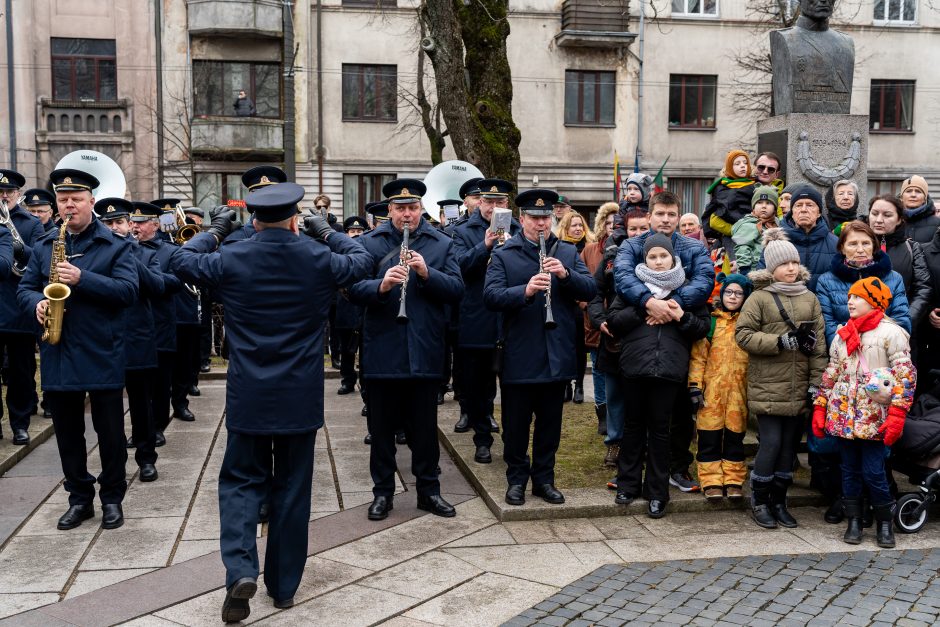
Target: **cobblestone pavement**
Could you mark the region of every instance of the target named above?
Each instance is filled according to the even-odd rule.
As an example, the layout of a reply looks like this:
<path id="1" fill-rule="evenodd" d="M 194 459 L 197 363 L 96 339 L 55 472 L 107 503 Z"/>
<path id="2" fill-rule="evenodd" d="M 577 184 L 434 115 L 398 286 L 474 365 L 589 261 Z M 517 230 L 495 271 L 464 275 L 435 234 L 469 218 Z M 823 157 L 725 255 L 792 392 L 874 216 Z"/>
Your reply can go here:
<path id="1" fill-rule="evenodd" d="M 504 624 L 508 627 L 539 626 L 612 626 L 652 623 L 683 625 L 747 625 L 751 627 L 777 625 L 940 625 L 940 549 L 917 550 L 762 556 L 674 561 L 642 564 L 602 566 Z"/>

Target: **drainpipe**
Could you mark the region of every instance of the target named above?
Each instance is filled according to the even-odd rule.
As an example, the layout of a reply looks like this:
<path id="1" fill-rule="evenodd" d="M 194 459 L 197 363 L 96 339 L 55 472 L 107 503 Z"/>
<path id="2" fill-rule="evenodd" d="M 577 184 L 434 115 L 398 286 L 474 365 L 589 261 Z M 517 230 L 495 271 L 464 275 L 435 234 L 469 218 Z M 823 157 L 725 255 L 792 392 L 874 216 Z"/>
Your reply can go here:
<path id="1" fill-rule="evenodd" d="M 164 122 L 163 99 L 162 52 L 162 0 L 154 0 L 155 40 L 156 86 L 156 98 L 157 172 L 157 184 L 156 197 L 162 197 L 164 189 Z"/>
<path id="2" fill-rule="evenodd" d="M 284 83 L 283 149 L 284 153 L 284 170 L 289 180 L 295 180 L 295 90 L 294 67 L 295 58 L 292 7 L 292 0 L 284 0 L 282 6 L 283 45 L 282 60 Z"/>
<path id="3" fill-rule="evenodd" d="M 15 105 L 14 60 L 14 45 L 13 41 L 14 33 L 12 21 L 12 0 L 6 0 L 5 4 L 6 18 L 7 77 L 8 85 L 8 102 L 9 124 L 10 148 L 10 168 L 16 170 L 17 164 L 16 128 Z"/>
<path id="4" fill-rule="evenodd" d="M 317 146 L 315 150 L 317 159 L 318 173 L 318 193 L 323 193 L 323 180 L 324 158 L 325 150 L 323 146 L 323 101 L 322 78 L 322 0 L 317 0 L 316 9 L 317 30 L 316 35 L 317 77 Z"/>
<path id="5" fill-rule="evenodd" d="M 639 50 L 638 95 L 637 118 L 637 139 L 635 157 L 635 168 L 642 168 L 643 107 L 644 81 L 644 47 L 645 25 L 645 12 L 646 0 L 640 0 L 640 7 L 639 38 Z"/>

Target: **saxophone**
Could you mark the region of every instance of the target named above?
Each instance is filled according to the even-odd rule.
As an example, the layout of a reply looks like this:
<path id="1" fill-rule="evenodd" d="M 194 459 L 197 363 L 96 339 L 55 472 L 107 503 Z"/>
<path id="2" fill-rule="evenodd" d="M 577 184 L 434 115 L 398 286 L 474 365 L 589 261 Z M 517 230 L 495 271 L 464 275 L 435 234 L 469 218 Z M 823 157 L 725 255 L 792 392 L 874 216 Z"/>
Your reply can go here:
<path id="1" fill-rule="evenodd" d="M 59 281 L 57 264 L 66 261 L 65 238 L 67 225 L 71 216 L 67 216 L 61 226 L 57 240 L 53 244 L 50 261 L 49 278 L 49 284 L 44 288 L 43 293 L 49 304 L 46 310 L 42 340 L 52 345 L 58 344 L 61 338 L 63 319 L 65 311 L 65 301 L 70 295 L 70 287 Z"/>

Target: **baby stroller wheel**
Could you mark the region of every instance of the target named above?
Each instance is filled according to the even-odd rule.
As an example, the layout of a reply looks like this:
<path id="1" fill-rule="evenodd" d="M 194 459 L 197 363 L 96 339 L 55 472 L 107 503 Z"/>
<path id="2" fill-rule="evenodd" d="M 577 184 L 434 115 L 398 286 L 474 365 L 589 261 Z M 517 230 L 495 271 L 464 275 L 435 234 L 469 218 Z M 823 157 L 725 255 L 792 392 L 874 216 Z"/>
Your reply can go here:
<path id="1" fill-rule="evenodd" d="M 918 532 L 924 525 L 927 519 L 927 506 L 922 495 L 918 494 L 906 494 L 898 500 L 895 516 L 895 520 L 898 531 L 909 534 Z"/>

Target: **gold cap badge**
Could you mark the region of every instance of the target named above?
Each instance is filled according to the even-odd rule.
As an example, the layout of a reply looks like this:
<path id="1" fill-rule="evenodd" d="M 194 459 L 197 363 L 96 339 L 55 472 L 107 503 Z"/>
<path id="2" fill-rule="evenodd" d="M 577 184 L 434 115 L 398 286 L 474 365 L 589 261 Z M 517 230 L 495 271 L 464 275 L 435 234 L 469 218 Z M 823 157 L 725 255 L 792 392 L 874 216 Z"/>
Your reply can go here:
<path id="1" fill-rule="evenodd" d="M 499 191 L 497 187 L 495 185 L 491 187 L 490 192 L 497 192 Z"/>
<path id="2" fill-rule="evenodd" d="M 107 208 L 107 211 L 108 213 L 116 211 L 113 205 L 109 205 Z"/>
<path id="3" fill-rule="evenodd" d="M 70 185 L 72 184 L 72 180 L 71 177 L 67 177 L 63 179 L 62 184 L 66 185 Z"/>
<path id="4" fill-rule="evenodd" d="M 262 176 L 260 180 L 260 183 L 267 184 L 271 182 L 267 176 Z"/>
<path id="5" fill-rule="evenodd" d="M 543 199 L 542 198 L 538 198 L 536 201 L 534 206 L 539 207 L 543 207 L 544 205 L 545 204 Z"/>
<path id="6" fill-rule="evenodd" d="M 410 193 L 410 192 L 407 187 L 403 188 L 400 195 L 402 196 L 409 195 Z"/>
<path id="7" fill-rule="evenodd" d="M 38 194 L 34 194 L 34 195 L 32 198 L 33 201 L 37 201 L 41 199 L 40 198 Z"/>
<path id="8" fill-rule="evenodd" d="M 4 176 L 1 178 L 0 179 L 0 183 L 9 183 L 8 177 Z"/>

